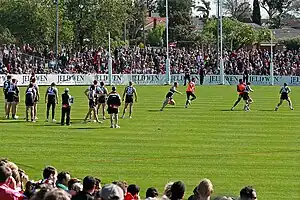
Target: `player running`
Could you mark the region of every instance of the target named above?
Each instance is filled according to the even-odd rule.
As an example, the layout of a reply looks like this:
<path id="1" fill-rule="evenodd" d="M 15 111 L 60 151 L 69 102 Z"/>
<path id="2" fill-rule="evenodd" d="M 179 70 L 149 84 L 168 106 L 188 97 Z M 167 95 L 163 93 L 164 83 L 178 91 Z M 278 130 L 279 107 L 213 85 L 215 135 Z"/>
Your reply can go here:
<path id="1" fill-rule="evenodd" d="M 108 107 L 107 112 L 108 110 L 108 114 L 110 114 L 110 118 L 111 124 L 110 128 L 120 128 L 120 126 L 118 124 L 118 115 L 119 109 L 118 109 L 121 104 L 121 99 L 119 94 L 117 93 L 116 88 L 115 86 L 112 87 L 112 91 L 108 96 L 107 103 Z"/>
<path id="2" fill-rule="evenodd" d="M 284 86 L 281 88 L 280 93 L 281 94 L 280 101 L 276 107 L 275 110 L 276 111 L 278 110 L 279 106 L 281 106 L 284 100 L 285 100 L 289 103 L 289 107 L 291 110 L 295 110 L 294 109 L 292 105 L 292 102 L 289 96 L 289 93 L 291 93 L 291 89 L 288 87 L 287 83 L 284 83 Z"/>
<path id="3" fill-rule="evenodd" d="M 125 94 L 126 95 L 125 102 L 125 106 L 123 112 L 122 118 L 124 118 L 125 113 L 128 106 L 129 104 L 129 118 L 132 118 L 132 108 L 134 99 L 133 96 L 135 96 L 135 102 L 137 102 L 137 94 L 136 90 L 133 86 L 133 82 L 130 81 L 129 84 L 130 85 L 126 87 L 123 94 L 122 100 L 124 101 Z"/>
<path id="4" fill-rule="evenodd" d="M 53 82 L 49 88 L 48 86 L 48 88 L 45 95 L 45 102 L 47 105 L 46 118 L 46 122 L 50 121 L 49 120 L 50 107 L 52 107 L 52 122 L 56 122 L 55 117 L 55 112 L 56 104 L 58 104 L 58 91 L 56 87 L 55 88 L 56 84 L 54 83 Z"/>
<path id="5" fill-rule="evenodd" d="M 102 108 L 102 112 L 103 120 L 107 119 L 105 117 L 105 109 L 106 103 L 108 92 L 107 88 L 105 86 L 104 82 L 101 81 L 99 86 L 96 87 L 96 92 L 98 96 L 97 101 L 98 105 L 97 109 L 97 113 L 99 114 L 99 110 L 101 106 Z"/>
<path id="6" fill-rule="evenodd" d="M 243 97 L 244 91 L 246 87 L 246 85 L 241 78 L 240 80 L 239 78 L 239 84 L 237 86 L 237 91 L 239 95 L 237 100 L 231 109 L 233 111 L 235 108 L 239 103 Z"/>
<path id="7" fill-rule="evenodd" d="M 185 106 L 186 109 L 188 106 L 188 104 L 192 104 L 190 103 L 196 99 L 195 93 L 194 95 L 195 89 L 195 80 L 197 80 L 193 77 L 191 81 L 188 84 L 188 86 L 186 92 L 187 98 Z M 192 99 L 189 98 L 192 96 Z"/>
<path id="8" fill-rule="evenodd" d="M 249 94 L 251 93 L 249 92 L 254 92 L 254 91 L 251 87 L 250 85 L 252 84 L 249 82 L 247 82 L 246 85 L 246 87 L 243 94 L 243 99 L 245 102 L 244 111 L 250 111 L 250 104 L 254 103 L 253 102 L 253 101 Z"/>
<path id="9" fill-rule="evenodd" d="M 31 80 L 31 84 L 32 83 L 34 88 L 36 92 L 36 95 L 34 101 L 34 118 L 35 120 L 39 119 L 37 117 L 37 105 L 39 101 L 40 97 L 38 84 L 37 86 L 36 82 L 36 78 L 32 78 Z"/>
<path id="10" fill-rule="evenodd" d="M 96 98 L 95 85 L 91 85 L 90 88 L 90 90 L 88 94 L 89 104 L 89 109 L 87 114 L 84 120 L 84 123 L 86 123 L 88 117 L 90 117 L 93 112 L 95 122 L 101 123 L 98 118 L 97 113 L 96 102 Z"/>
<path id="11" fill-rule="evenodd" d="M 7 107 L 6 118 L 9 119 L 10 110 L 12 110 L 12 118 L 14 119 L 18 119 L 18 116 L 16 116 L 17 106 L 18 103 L 20 99 L 19 98 L 19 88 L 17 86 L 17 81 L 16 79 L 12 79 L 12 80 L 9 84 L 9 85 L 6 89 L 5 93 L 7 94 Z"/>
<path id="12" fill-rule="evenodd" d="M 4 81 L 3 88 L 4 99 L 5 97 L 4 102 L 5 100 L 5 108 L 4 106 L 5 110 L 4 108 L 5 112 L 5 116 L 7 113 L 7 109 L 8 105 L 7 100 L 7 92 L 6 92 L 11 83 L 11 77 L 12 79 L 11 75 L 7 75 L 7 79 L 8 80 Z M 4 117 L 7 118 L 7 116 Z"/>
<path id="13" fill-rule="evenodd" d="M 164 100 L 161 110 L 160 108 L 160 111 L 164 111 L 163 110 L 166 106 L 168 104 L 175 105 L 175 101 L 174 101 L 173 97 L 175 93 L 182 94 L 181 92 L 177 91 L 178 83 L 176 82 L 174 82 L 174 84 L 170 89 L 166 96 L 165 102 Z"/>
<path id="14" fill-rule="evenodd" d="M 29 121 L 29 111 L 30 109 L 31 122 L 35 122 L 34 115 L 34 101 L 36 97 L 36 92 L 34 88 L 34 86 L 31 82 L 26 90 L 25 95 L 26 114 L 26 121 Z"/>

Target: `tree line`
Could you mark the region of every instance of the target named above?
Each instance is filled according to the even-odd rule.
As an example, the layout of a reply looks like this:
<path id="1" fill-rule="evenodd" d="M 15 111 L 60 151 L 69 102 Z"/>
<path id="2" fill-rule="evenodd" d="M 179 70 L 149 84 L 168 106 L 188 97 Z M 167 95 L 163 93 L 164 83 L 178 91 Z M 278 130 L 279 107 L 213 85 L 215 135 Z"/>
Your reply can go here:
<path id="1" fill-rule="evenodd" d="M 156 46 L 165 45 L 165 24 L 156 25 L 154 29 L 145 31 L 146 17 L 150 17 L 153 12 L 159 13 L 161 17 L 165 16 L 165 0 L 49 0 L 0 0 L 0 43 L 13 43 L 54 46 L 55 42 L 56 12 L 56 1 L 58 1 L 59 7 L 59 40 L 60 46 L 65 46 L 81 48 L 86 45 L 93 46 L 108 46 L 108 32 L 111 32 L 112 42 L 112 46 L 121 46 L 127 44 L 138 44 L 142 43 Z M 269 17 L 268 26 L 272 28 L 277 28 L 281 27 L 283 18 L 295 18 L 295 14 L 300 10 L 300 0 L 254 0 L 252 7 L 249 0 L 224 0 L 224 14 L 229 17 L 224 18 L 224 40 L 226 48 L 237 48 L 244 45 L 265 40 L 270 38 L 270 32 L 266 29 L 259 29 L 241 22 L 251 22 L 261 25 L 261 17 L 260 8 L 266 9 Z M 211 16 L 211 1 L 207 0 L 202 0 L 198 3 L 193 0 L 168 0 L 169 4 L 169 31 L 170 41 L 180 41 L 187 44 L 212 43 L 216 42 L 217 24 L 216 16 Z M 196 28 L 193 22 L 193 11 L 199 11 L 201 20 L 204 22 L 204 28 L 200 30 Z"/>

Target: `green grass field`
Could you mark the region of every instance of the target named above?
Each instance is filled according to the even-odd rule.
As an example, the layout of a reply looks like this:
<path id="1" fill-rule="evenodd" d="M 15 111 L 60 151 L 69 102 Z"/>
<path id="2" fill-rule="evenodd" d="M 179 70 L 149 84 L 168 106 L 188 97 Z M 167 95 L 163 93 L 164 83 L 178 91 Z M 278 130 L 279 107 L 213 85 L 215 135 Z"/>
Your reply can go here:
<path id="1" fill-rule="evenodd" d="M 146 189 L 151 186 L 156 186 L 161 193 L 165 184 L 169 181 L 183 180 L 186 185 L 186 200 L 193 190 L 202 178 L 208 178 L 212 180 L 215 191 L 214 196 L 221 195 L 238 196 L 241 188 L 247 185 L 253 185 L 257 190 L 259 199 L 267 200 L 288 199 L 300 199 L 300 175 L 300 127 L 299 123 L 300 117 L 300 87 L 292 87 L 292 98 L 295 110 L 290 112 L 286 101 L 277 113 L 273 110 L 279 99 L 278 91 L 281 87 L 263 87 L 253 86 L 255 92 L 251 95 L 254 100 L 251 112 L 242 112 L 242 102 L 233 113 L 229 110 L 237 97 L 234 86 L 198 86 L 196 94 L 198 98 L 188 109 L 184 108 L 185 96 L 175 95 L 176 106 L 168 106 L 163 113 L 158 111 L 169 87 L 137 86 L 139 101 L 134 106 L 133 119 L 120 119 L 121 129 L 109 129 L 109 120 L 101 124 L 85 124 L 81 123 L 87 111 L 87 101 L 83 94 L 85 87 L 70 87 L 70 94 L 75 97 L 75 103 L 72 108 L 71 117 L 73 123 L 71 127 L 62 127 L 56 124 L 44 122 L 46 109 L 43 100 L 39 105 L 38 123 L 33 124 L 24 122 L 24 96 L 18 109 L 19 121 L 0 120 L 0 157 L 6 157 L 18 164 L 20 168 L 25 169 L 32 179 L 41 179 L 42 169 L 47 165 L 53 165 L 60 171 L 65 170 L 70 172 L 72 176 L 82 178 L 86 175 L 92 175 L 101 178 L 105 184 L 114 180 L 125 180 L 131 183 L 135 183 L 142 188 L 141 197 L 144 197 Z M 60 108 L 58 108 L 56 120 L 60 120 Z M 41 93 L 43 95 L 47 87 L 40 87 Z M 4 105 L 3 96 L 0 96 L 0 104 Z M 186 87 L 180 86 L 179 90 L 184 92 Z M 123 87 L 119 86 L 118 91 L 123 93 Z M 61 93 L 64 88 L 60 87 Z"/>

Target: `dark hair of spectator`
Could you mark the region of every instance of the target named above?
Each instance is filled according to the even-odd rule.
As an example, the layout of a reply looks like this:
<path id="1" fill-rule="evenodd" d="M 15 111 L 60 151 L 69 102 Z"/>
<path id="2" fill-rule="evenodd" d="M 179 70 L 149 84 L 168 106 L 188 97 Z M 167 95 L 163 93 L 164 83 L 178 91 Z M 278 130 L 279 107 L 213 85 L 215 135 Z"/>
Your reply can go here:
<path id="1" fill-rule="evenodd" d="M 103 81 L 101 81 L 100 84 L 100 86 L 104 86 L 105 85 Z"/>
<path id="2" fill-rule="evenodd" d="M 148 188 L 146 192 L 146 198 L 150 197 L 153 198 L 158 197 L 159 193 L 158 195 L 158 190 L 156 188 L 152 187 L 150 188 Z"/>
<path id="3" fill-rule="evenodd" d="M 95 79 L 93 82 L 94 85 L 97 85 L 98 83 L 97 79 L 96 81 Z"/>
<path id="4" fill-rule="evenodd" d="M 0 183 L 2 183 L 6 181 L 8 177 L 9 178 L 12 174 L 11 172 L 7 167 L 3 166 L 0 166 Z"/>
<path id="5" fill-rule="evenodd" d="M 185 186 L 183 182 L 179 181 L 177 182 L 175 182 L 171 187 L 171 191 L 172 195 L 171 196 L 171 200 L 178 200 L 183 198 L 185 191 Z"/>
<path id="6" fill-rule="evenodd" d="M 76 178 L 73 178 L 69 180 L 68 185 L 68 189 L 71 190 L 73 185 L 73 184 L 77 183 L 81 183 L 79 182 L 81 181 Z"/>
<path id="7" fill-rule="evenodd" d="M 90 176 L 86 176 L 83 180 L 83 190 L 86 191 L 91 190 L 95 188 L 96 182 L 95 178 L 94 178 Z"/>
<path id="8" fill-rule="evenodd" d="M 43 172 L 43 178 L 46 179 L 50 178 L 51 175 L 55 175 L 56 171 L 56 169 L 54 167 L 50 166 L 49 166 L 45 168 Z"/>
<path id="9" fill-rule="evenodd" d="M 255 191 L 251 186 L 247 186 L 243 188 L 240 192 L 240 196 L 241 200 L 247 200 L 252 198 L 253 196 L 253 192 Z"/>
<path id="10" fill-rule="evenodd" d="M 64 171 L 60 172 L 57 176 L 57 180 L 60 184 L 63 180 L 67 179 L 67 175 L 70 175 L 69 172 L 65 172 Z"/>
<path id="11" fill-rule="evenodd" d="M 133 184 L 129 185 L 127 188 L 127 192 L 133 195 L 133 196 L 139 193 L 140 189 L 137 185 Z"/>

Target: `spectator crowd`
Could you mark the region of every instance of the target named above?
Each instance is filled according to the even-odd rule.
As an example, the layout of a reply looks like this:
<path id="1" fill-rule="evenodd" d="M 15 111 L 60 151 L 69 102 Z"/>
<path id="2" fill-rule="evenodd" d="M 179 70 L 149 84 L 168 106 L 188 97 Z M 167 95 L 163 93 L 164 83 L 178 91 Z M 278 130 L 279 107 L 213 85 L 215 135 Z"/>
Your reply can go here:
<path id="1" fill-rule="evenodd" d="M 85 48 L 80 51 L 66 48 L 62 48 L 59 54 L 58 62 L 56 64 L 55 53 L 47 46 L 44 48 L 35 48 L 27 44 L 20 48 L 14 45 L 2 45 L 0 48 L 0 74 L 29 74 L 33 72 L 37 74 L 41 74 L 60 73 L 64 74 L 75 73 L 87 74 L 102 73 L 108 73 L 108 64 L 109 52 L 103 48 L 92 49 Z M 117 48 L 111 53 L 113 66 L 113 73 L 120 74 L 161 74 L 165 73 L 166 48 L 148 47 L 144 48 L 134 47 L 126 47 L 122 48 Z M 176 48 L 170 48 L 169 56 L 170 58 L 170 68 L 172 74 L 178 74 L 183 73 L 185 68 L 190 67 L 192 74 L 197 74 L 202 68 L 207 75 L 215 74 L 219 74 L 218 61 L 218 57 L 217 52 L 211 49 L 191 48 Z M 250 50 L 241 49 L 234 51 L 224 51 L 223 56 L 225 70 L 225 74 L 230 75 L 239 75 L 245 72 L 254 75 L 268 75 L 271 61 L 271 56 L 269 50 Z M 300 76 L 300 51 L 282 51 L 278 50 L 273 52 L 273 58 L 274 74 L 284 76 L 295 75 Z"/>
<path id="2" fill-rule="evenodd" d="M 128 184 L 124 181 L 115 181 L 102 187 L 100 179 L 91 176 L 87 176 L 82 180 L 73 177 L 67 172 L 62 172 L 58 173 L 54 167 L 49 166 L 44 169 L 42 179 L 38 181 L 29 181 L 28 175 L 22 170 L 18 168 L 16 164 L 5 159 L 0 159 L 0 199 L 3 200 L 83 200 L 138 200 L 142 199 L 151 200 L 156 200 L 160 199 L 165 200 L 182 200 L 187 193 L 183 182 L 181 181 L 167 183 L 163 193 L 159 193 L 157 189 L 153 187 L 148 188 L 145 195 L 140 194 L 140 188 L 135 184 Z M 210 200 L 214 190 L 212 182 L 208 179 L 203 179 L 195 188 L 192 195 L 187 200 Z M 241 189 L 239 200 L 253 200 L 257 199 L 256 192 L 252 187 L 248 186 Z M 236 198 L 223 196 L 215 198 L 217 200 L 232 200 Z"/>

